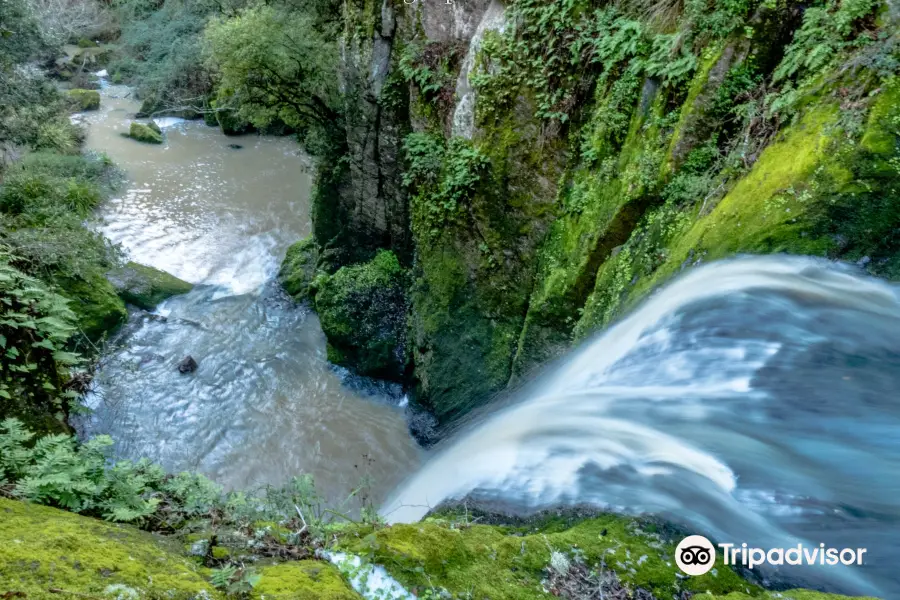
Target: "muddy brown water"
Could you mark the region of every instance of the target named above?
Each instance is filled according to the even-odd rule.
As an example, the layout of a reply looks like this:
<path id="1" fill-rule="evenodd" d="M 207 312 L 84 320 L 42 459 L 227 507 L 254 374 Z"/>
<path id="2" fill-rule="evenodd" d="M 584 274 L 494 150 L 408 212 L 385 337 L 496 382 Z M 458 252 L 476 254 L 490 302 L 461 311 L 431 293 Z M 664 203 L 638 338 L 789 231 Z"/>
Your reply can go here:
<path id="1" fill-rule="evenodd" d="M 196 469 L 231 489 L 282 483 L 294 475 L 311 472 L 323 492 L 334 499 L 345 495 L 364 477 L 370 479 L 375 502 L 420 464 L 420 451 L 407 432 L 402 405 L 406 402 L 396 389 L 355 378 L 326 362 L 324 337 L 315 313 L 289 302 L 273 280 L 288 245 L 310 233 L 310 164 L 293 139 L 255 136 L 228 137 L 201 122 L 159 119 L 167 141 L 158 147 L 123 138 L 138 107 L 126 88 L 105 86 L 100 111 L 85 115 L 89 149 L 104 152 L 127 173 L 128 184 L 99 210 L 97 228 L 126 251 L 130 259 L 165 270 L 196 285 L 191 293 L 166 301 L 152 313 L 132 310 L 128 324 L 103 356 L 96 392 L 87 401 L 93 412 L 79 424 L 83 435 L 111 434 L 119 458 L 147 457 L 172 470 Z M 194 374 L 181 375 L 176 366 L 188 354 L 200 365 Z"/>

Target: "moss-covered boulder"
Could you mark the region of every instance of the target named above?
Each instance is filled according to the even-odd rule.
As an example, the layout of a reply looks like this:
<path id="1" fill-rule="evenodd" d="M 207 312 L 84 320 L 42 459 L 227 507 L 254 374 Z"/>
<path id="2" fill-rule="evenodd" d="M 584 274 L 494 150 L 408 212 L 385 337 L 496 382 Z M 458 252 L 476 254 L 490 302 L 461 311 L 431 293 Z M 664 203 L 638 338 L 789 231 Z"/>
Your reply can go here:
<path id="1" fill-rule="evenodd" d="M 236 116 L 235 111 L 224 110 L 220 110 L 215 113 L 217 121 L 221 128 L 223 133 L 227 136 L 239 135 L 251 132 L 255 129 L 251 124 Z"/>
<path id="2" fill-rule="evenodd" d="M 99 92 L 95 90 L 81 89 L 74 89 L 66 91 L 66 96 L 73 111 L 78 112 L 95 110 L 99 109 L 101 100 Z"/>
<path id="3" fill-rule="evenodd" d="M 360 596 L 347 584 L 337 569 L 328 563 L 312 560 L 303 560 L 264 567 L 259 570 L 260 580 L 252 591 L 251 598 L 262 600 L 273 598 L 288 600 L 360 600 Z"/>
<path id="4" fill-rule="evenodd" d="M 119 295 L 125 302 L 146 310 L 151 310 L 163 301 L 173 296 L 186 293 L 192 289 L 193 285 L 159 269 L 129 261 L 126 265 L 111 272 L 107 276 Z"/>
<path id="5" fill-rule="evenodd" d="M 161 538 L 127 526 L 112 524 L 55 509 L 0 498 L 0 586 L 0 597 L 46 598 L 50 597 L 83 598 L 170 598 L 174 599 L 215 598 L 221 597 L 196 564 L 181 555 Z"/>
<path id="6" fill-rule="evenodd" d="M 608 597 L 662 599 L 692 597 L 714 600 L 776 599 L 785 600 L 840 600 L 847 597 L 804 590 L 770 593 L 745 580 L 729 568 L 719 567 L 702 576 L 685 577 L 674 562 L 675 545 L 682 536 L 662 522 L 609 514 L 589 518 L 558 516 L 527 524 L 503 525 L 473 525 L 465 515 L 447 514 L 418 523 L 396 525 L 354 538 L 347 536 L 340 541 L 341 547 L 354 554 L 368 556 L 414 594 L 434 590 L 453 598 L 489 598 L 493 600 L 547 599 L 552 597 L 584 598 Z M 633 592 L 626 595 L 623 588 Z"/>
<path id="7" fill-rule="evenodd" d="M 85 278 L 56 276 L 53 281 L 61 295 L 69 299 L 69 308 L 76 314 L 78 328 L 88 339 L 95 341 L 116 330 L 127 318 L 127 311 L 124 303 L 111 283 L 101 275 L 97 274 Z"/>
<path id="8" fill-rule="evenodd" d="M 288 248 L 279 273 L 279 279 L 286 292 L 298 301 L 310 299 L 314 294 L 311 287 L 316 276 L 319 253 L 318 246 L 314 238 L 311 236 L 297 242 Z"/>
<path id="9" fill-rule="evenodd" d="M 161 134 L 149 125 L 137 122 L 132 122 L 130 128 L 128 136 L 133 139 L 144 143 L 161 144 L 163 143 L 163 138 Z"/>
<path id="10" fill-rule="evenodd" d="M 330 361 L 352 368 L 363 374 L 400 380 L 403 375 L 406 363 L 405 335 L 407 304 L 405 292 L 406 275 L 396 256 L 390 251 L 379 251 L 375 258 L 366 263 L 341 268 L 334 275 L 325 277 L 318 286 L 315 302 L 322 326 L 328 340 L 328 356 Z"/>

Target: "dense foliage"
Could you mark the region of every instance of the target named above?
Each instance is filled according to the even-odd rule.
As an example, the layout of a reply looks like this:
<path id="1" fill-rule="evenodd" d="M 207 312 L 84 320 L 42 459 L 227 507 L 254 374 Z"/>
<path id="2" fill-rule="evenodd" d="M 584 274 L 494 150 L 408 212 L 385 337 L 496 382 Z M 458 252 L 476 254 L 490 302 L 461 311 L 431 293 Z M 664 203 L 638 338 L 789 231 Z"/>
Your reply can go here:
<path id="1" fill-rule="evenodd" d="M 368 482 L 364 478 L 343 502 L 329 502 L 320 496 L 310 475 L 299 475 L 282 487 L 266 487 L 256 493 L 242 491 L 225 493 L 222 488 L 199 474 L 185 472 L 173 475 L 147 460 L 109 462 L 113 440 L 107 436 L 97 436 L 81 443 L 70 435 L 58 434 L 39 437 L 15 418 L 0 420 L 0 494 L 113 521 L 133 523 L 152 531 L 196 530 L 212 523 L 221 528 L 246 526 L 259 521 L 295 523 L 298 519 L 308 527 L 294 542 L 307 541 L 307 537 L 322 540 L 335 525 L 352 520 L 350 514 L 358 514 L 364 521 L 377 518 L 366 498 Z"/>
<path id="2" fill-rule="evenodd" d="M 98 338 L 103 331 L 88 331 L 89 323 L 81 319 L 84 310 L 95 311 L 92 293 L 105 280 L 104 273 L 119 262 L 119 251 L 83 223 L 97 205 L 116 185 L 120 177 L 106 156 L 81 154 L 84 131 L 69 120 L 69 101 L 45 75 L 27 63 L 45 58 L 73 36 L 95 32 L 102 23 L 90 2 L 61 8 L 51 15 L 46 2 L 28 3 L 10 0 L 4 2 L 0 81 L 0 304 L 0 415 L 21 417 L 38 430 L 64 429 L 71 403 L 86 386 L 82 360 L 74 351 L 85 339 L 82 332 Z M 63 26 L 58 20 L 68 16 L 71 21 Z"/>

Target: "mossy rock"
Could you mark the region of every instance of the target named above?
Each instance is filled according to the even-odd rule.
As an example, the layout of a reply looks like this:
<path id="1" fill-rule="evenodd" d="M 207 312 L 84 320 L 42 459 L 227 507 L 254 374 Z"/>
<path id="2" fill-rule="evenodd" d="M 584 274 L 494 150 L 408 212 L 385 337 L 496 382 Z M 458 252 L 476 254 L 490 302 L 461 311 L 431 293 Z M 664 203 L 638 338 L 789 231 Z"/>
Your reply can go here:
<path id="1" fill-rule="evenodd" d="M 314 238 L 310 236 L 290 246 L 282 263 L 279 274 L 279 279 L 286 292 L 298 301 L 310 299 L 314 296 L 313 281 L 315 279 L 319 253 L 318 245 Z"/>
<path id="2" fill-rule="evenodd" d="M 288 600 L 360 600 L 360 596 L 345 582 L 336 568 L 326 562 L 311 560 L 294 561 L 261 568 L 258 572 L 262 577 L 252 591 L 251 598 L 262 600 L 273 598 Z"/>
<path id="3" fill-rule="evenodd" d="M 370 262 L 341 268 L 333 275 L 319 280 L 315 303 L 323 330 L 328 338 L 330 359 L 366 375 L 397 379 L 403 377 L 406 361 L 405 338 L 407 303 L 405 292 L 406 275 L 393 252 L 382 250 Z"/>
<path id="4" fill-rule="evenodd" d="M 163 539 L 128 526 L 113 524 L 51 508 L 0 498 L 0 554 L 0 597 L 21 595 L 28 598 L 64 597 L 109 598 L 169 598 L 173 599 L 220 598 L 220 594 L 207 581 L 202 571 L 192 562 L 167 546 Z"/>
<path id="5" fill-rule="evenodd" d="M 191 291 L 193 285 L 159 269 L 129 261 L 126 265 L 111 272 L 107 276 L 119 295 L 125 302 L 146 310 L 151 310 L 168 298 Z"/>
<path id="6" fill-rule="evenodd" d="M 445 514 L 414 524 L 396 525 L 354 538 L 347 537 L 339 543 L 343 548 L 355 554 L 368 556 L 413 593 L 444 589 L 454 598 L 489 598 L 493 600 L 543 599 L 561 594 L 556 584 L 584 585 L 577 578 L 590 572 L 613 571 L 622 584 L 632 590 L 639 588 L 659 599 L 681 598 L 685 592 L 710 600 L 743 600 L 767 598 L 786 600 L 841 600 L 847 597 L 802 590 L 770 593 L 745 580 L 732 570 L 721 566 L 702 576 L 684 578 L 673 560 L 675 544 L 681 537 L 666 524 L 655 520 L 608 514 L 587 518 L 556 516 L 533 524 L 512 526 L 471 524 L 460 514 Z M 551 572 L 551 553 L 561 554 L 569 565 L 582 565 L 584 570 L 573 567 L 571 582 Z"/>
<path id="7" fill-rule="evenodd" d="M 237 117 L 233 111 L 225 110 L 221 110 L 215 113 L 217 121 L 226 136 L 233 136 L 248 133 L 254 130 L 253 126 L 249 123 Z"/>
<path id="8" fill-rule="evenodd" d="M 127 319 L 127 311 L 124 303 L 111 283 L 101 275 L 93 275 L 86 279 L 82 278 L 56 276 L 53 280 L 60 294 L 70 300 L 69 307 L 76 315 L 78 327 L 88 339 L 95 341 L 114 331 Z"/>
<path id="9" fill-rule="evenodd" d="M 79 112 L 97 110 L 99 109 L 101 100 L 99 92 L 95 90 L 79 89 L 67 90 L 66 94 L 70 105 L 74 111 Z"/>
<path id="10" fill-rule="evenodd" d="M 161 144 L 163 143 L 163 138 L 160 132 L 159 132 L 149 125 L 132 121 L 129 132 L 128 137 L 144 143 Z"/>

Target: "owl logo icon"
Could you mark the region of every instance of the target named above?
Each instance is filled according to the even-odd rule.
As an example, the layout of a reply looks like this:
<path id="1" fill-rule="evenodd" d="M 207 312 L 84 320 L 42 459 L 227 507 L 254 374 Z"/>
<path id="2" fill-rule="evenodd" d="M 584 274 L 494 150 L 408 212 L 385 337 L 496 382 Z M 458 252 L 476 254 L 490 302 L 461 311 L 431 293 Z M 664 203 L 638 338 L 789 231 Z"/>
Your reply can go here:
<path id="1" fill-rule="evenodd" d="M 713 545 L 707 538 L 697 535 L 685 537 L 678 545 L 675 552 L 675 561 L 680 570 L 686 574 L 693 576 L 703 575 L 711 570 L 715 563 L 715 549 Z"/>

